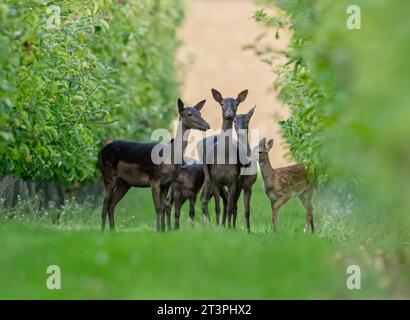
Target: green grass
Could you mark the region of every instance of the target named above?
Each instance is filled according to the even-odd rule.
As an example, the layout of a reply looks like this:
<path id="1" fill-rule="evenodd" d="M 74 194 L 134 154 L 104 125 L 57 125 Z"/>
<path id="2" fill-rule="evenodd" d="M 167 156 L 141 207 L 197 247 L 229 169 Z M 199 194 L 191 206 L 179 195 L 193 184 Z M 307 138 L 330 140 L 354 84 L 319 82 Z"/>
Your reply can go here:
<path id="1" fill-rule="evenodd" d="M 149 190 L 132 190 L 119 206 L 116 213 L 118 229 L 115 233 L 99 231 L 100 221 L 99 210 L 67 210 L 63 212 L 59 226 L 44 222 L 31 223 L 29 219 L 4 221 L 0 225 L 0 298 L 95 299 L 275 299 L 296 298 L 300 299 L 323 298 L 377 298 L 394 297 L 391 279 L 384 271 L 380 272 L 357 251 L 353 243 L 342 244 L 325 235 L 321 225 L 325 225 L 324 215 L 317 212 L 318 235 L 303 235 L 304 211 L 297 201 L 292 201 L 281 211 L 279 232 L 272 234 L 271 229 L 269 202 L 262 191 L 262 183 L 258 181 L 252 201 L 252 233 L 244 233 L 243 210 L 240 206 L 239 230 L 235 231 L 199 222 L 200 211 L 198 203 L 197 222 L 193 227 L 187 219 L 187 208 L 184 208 L 182 228 L 176 232 L 158 233 L 154 231 L 154 217 Z M 362 290 L 351 291 L 346 288 L 346 268 L 350 263 L 362 266 Z M 62 290 L 47 290 L 46 285 L 46 268 L 50 265 L 57 265 L 61 268 Z"/>

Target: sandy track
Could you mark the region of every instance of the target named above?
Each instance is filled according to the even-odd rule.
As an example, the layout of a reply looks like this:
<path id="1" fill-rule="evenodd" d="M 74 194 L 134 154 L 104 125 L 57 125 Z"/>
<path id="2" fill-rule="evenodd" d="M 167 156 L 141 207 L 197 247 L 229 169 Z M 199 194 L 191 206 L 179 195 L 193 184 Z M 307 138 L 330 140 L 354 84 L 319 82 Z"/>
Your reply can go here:
<path id="1" fill-rule="evenodd" d="M 251 128 L 259 128 L 262 136 L 275 139 L 275 145 L 271 155 L 272 164 L 276 167 L 290 164 L 290 160 L 285 158 L 286 150 L 279 133 L 278 119 L 283 119 L 287 117 L 289 112 L 278 100 L 275 93 L 271 91 L 275 75 L 266 64 L 260 61 L 251 51 L 242 49 L 243 45 L 250 44 L 261 32 L 266 30 L 257 25 L 250 17 L 257 8 L 251 0 L 193 0 L 188 9 L 185 22 L 180 30 L 179 35 L 183 42 L 178 54 L 177 62 L 183 66 L 179 68 L 179 77 L 182 84 L 182 97 L 188 103 L 192 104 L 204 98 L 208 101 L 203 110 L 204 117 L 210 124 L 213 129 L 220 128 L 222 120 L 220 107 L 213 99 L 210 92 L 211 87 L 217 88 L 224 96 L 235 96 L 244 89 L 249 89 L 248 99 L 238 108 L 238 113 L 245 113 L 253 106 L 258 105 L 251 122 Z M 272 33 L 271 38 L 278 50 L 286 48 L 287 38 L 282 35 L 280 40 L 274 40 Z"/>

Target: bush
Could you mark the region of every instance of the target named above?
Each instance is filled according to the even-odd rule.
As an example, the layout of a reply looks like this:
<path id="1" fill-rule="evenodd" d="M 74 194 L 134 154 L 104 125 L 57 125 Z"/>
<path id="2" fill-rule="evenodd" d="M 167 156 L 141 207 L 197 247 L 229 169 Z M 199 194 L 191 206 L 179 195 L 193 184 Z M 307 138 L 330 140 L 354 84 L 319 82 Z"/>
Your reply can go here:
<path id="1" fill-rule="evenodd" d="M 96 177 L 96 159 L 98 150 L 106 140 L 117 138 L 148 138 L 149 128 L 168 126 L 172 118 L 177 85 L 173 64 L 174 53 L 178 43 L 174 32 L 182 17 L 182 1 L 160 0 L 128 0 L 56 1 L 26 0 L 5 0 L 0 5 L 0 175 L 12 175 L 24 179 L 43 179 L 56 181 L 61 184 L 92 179 Z M 53 19 L 58 12 L 62 20 Z"/>
<path id="2" fill-rule="evenodd" d="M 276 28 L 280 27 L 279 22 L 290 27 L 293 36 L 287 54 L 288 61 L 281 71 L 279 80 L 280 96 L 291 108 L 292 116 L 282 123 L 282 130 L 296 160 L 309 164 L 325 180 L 331 177 L 332 182 L 342 185 L 344 194 L 356 189 L 360 200 L 355 212 L 360 216 L 380 221 L 387 236 L 405 239 L 405 231 L 410 224 L 408 209 L 410 205 L 410 181 L 408 140 L 410 129 L 408 124 L 410 95 L 406 79 L 410 68 L 408 61 L 410 46 L 405 40 L 409 37 L 410 30 L 403 23 L 396 23 L 410 5 L 404 2 L 399 5 L 393 5 L 381 0 L 368 1 L 360 0 L 355 2 L 362 10 L 362 27 L 359 31 L 346 28 L 347 9 L 351 2 L 343 0 L 335 2 L 330 0 L 314 1 L 301 0 L 289 1 L 264 1 L 279 6 L 283 11 L 285 18 L 272 18 L 263 11 L 257 12 L 254 18 Z"/>

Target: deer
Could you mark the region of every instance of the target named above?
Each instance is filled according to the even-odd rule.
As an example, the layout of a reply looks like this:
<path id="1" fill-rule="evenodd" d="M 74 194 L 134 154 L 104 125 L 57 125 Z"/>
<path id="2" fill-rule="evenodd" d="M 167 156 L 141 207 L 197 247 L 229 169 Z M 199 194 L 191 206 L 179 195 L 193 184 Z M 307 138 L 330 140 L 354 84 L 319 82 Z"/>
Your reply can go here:
<path id="1" fill-rule="evenodd" d="M 229 158 L 236 152 L 237 146 L 232 137 L 232 129 L 233 123 L 238 107 L 246 98 L 248 94 L 248 89 L 239 93 L 236 98 L 223 98 L 222 94 L 216 89 L 212 89 L 211 92 L 215 101 L 221 106 L 223 119 L 221 133 L 217 135 L 210 136 L 198 142 L 197 149 L 201 160 L 204 164 L 204 172 L 205 180 L 201 195 L 202 211 L 202 216 L 209 220 L 208 204 L 212 193 L 215 199 L 216 219 L 216 224 L 219 225 L 220 219 L 220 197 L 226 193 L 225 187 L 229 188 L 226 196 L 227 198 L 227 203 L 224 202 L 223 226 L 226 221 L 226 215 L 228 215 L 228 225 L 231 226 L 231 218 L 233 214 L 235 196 L 236 192 L 236 183 L 239 173 L 239 168 L 236 163 L 230 163 Z M 215 153 L 221 158 L 219 154 L 223 153 L 224 159 L 217 159 L 223 161 L 215 161 L 214 157 Z M 235 228 L 236 219 L 233 224 Z"/>
<path id="2" fill-rule="evenodd" d="M 165 214 L 164 207 L 169 188 L 175 178 L 178 166 L 183 162 L 174 157 L 183 157 L 187 144 L 187 138 L 191 129 L 205 131 L 210 128 L 209 124 L 203 119 L 200 112 L 207 100 L 202 100 L 193 107 L 185 106 L 182 100 L 178 98 L 178 109 L 179 119 L 177 131 L 174 139 L 167 143 L 151 142 L 140 142 L 117 140 L 105 145 L 98 154 L 99 164 L 103 179 L 105 190 L 102 213 L 102 232 L 105 228 L 107 214 L 109 219 L 110 230 L 115 230 L 114 213 L 115 207 L 131 187 L 151 188 L 156 215 L 156 231 L 165 231 Z M 154 151 L 163 156 L 163 161 L 158 163 L 155 159 Z"/>
<path id="3" fill-rule="evenodd" d="M 312 200 L 314 189 L 313 184 L 308 181 L 308 171 L 304 165 L 299 164 L 273 169 L 269 159 L 269 152 L 273 145 L 273 138 L 266 142 L 266 138 L 264 138 L 259 142 L 258 149 L 258 159 L 264 184 L 265 192 L 271 203 L 273 231 L 275 232 L 280 208 L 289 200 L 294 197 L 298 197 L 302 203 L 306 211 L 306 224 L 304 230 L 306 234 L 311 229 L 312 233 L 314 233 L 313 211 Z"/>
<path id="4" fill-rule="evenodd" d="M 192 222 L 194 222 L 195 212 L 195 207 L 197 196 L 203 185 L 204 181 L 204 173 L 203 164 L 193 159 L 187 159 L 191 164 L 185 164 L 178 167 L 175 180 L 170 189 L 170 193 L 167 199 L 166 210 L 168 229 L 171 229 L 171 212 L 173 204 L 175 204 L 174 213 L 175 217 L 174 226 L 175 230 L 179 229 L 179 225 L 182 205 L 189 199 L 189 216 Z"/>
<path id="5" fill-rule="evenodd" d="M 195 206 L 198 193 L 202 188 L 205 180 L 204 171 L 204 164 L 194 159 L 186 158 L 190 163 L 178 167 L 177 175 L 174 182 L 170 188 L 170 193 L 167 199 L 166 210 L 168 229 L 171 230 L 171 215 L 172 207 L 175 203 L 174 216 L 175 214 L 175 221 L 174 228 L 175 230 L 179 229 L 179 222 L 181 213 L 181 209 L 184 203 L 188 200 L 190 201 L 189 214 L 192 223 L 194 222 L 195 214 Z M 226 214 L 227 195 L 225 189 L 221 188 L 220 192 L 224 205 L 224 213 Z M 212 192 L 210 196 L 215 196 Z"/>
<path id="6" fill-rule="evenodd" d="M 242 189 L 244 194 L 243 199 L 245 220 L 246 226 L 246 230 L 250 233 L 250 203 L 252 192 L 252 188 L 257 179 L 257 173 L 255 170 L 255 173 L 241 174 L 237 182 L 237 189 L 235 199 L 235 205 L 234 210 L 233 217 L 236 221 L 237 209 L 237 203 L 240 196 Z M 249 142 L 249 124 L 256 107 L 255 105 L 248 113 L 244 114 L 240 114 L 236 115 L 234 122 L 234 126 L 237 134 L 239 143 L 246 144 L 243 149 L 247 150 L 246 151 L 246 156 L 249 157 L 251 156 L 251 150 Z"/>

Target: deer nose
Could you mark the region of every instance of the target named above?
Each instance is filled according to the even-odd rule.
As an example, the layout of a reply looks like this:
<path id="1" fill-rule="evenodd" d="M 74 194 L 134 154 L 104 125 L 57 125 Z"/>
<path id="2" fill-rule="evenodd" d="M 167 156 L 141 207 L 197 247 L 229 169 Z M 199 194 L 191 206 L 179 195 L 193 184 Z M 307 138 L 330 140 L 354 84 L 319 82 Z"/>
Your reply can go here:
<path id="1" fill-rule="evenodd" d="M 210 128 L 210 126 L 207 122 L 205 125 L 206 130 L 209 130 Z"/>

